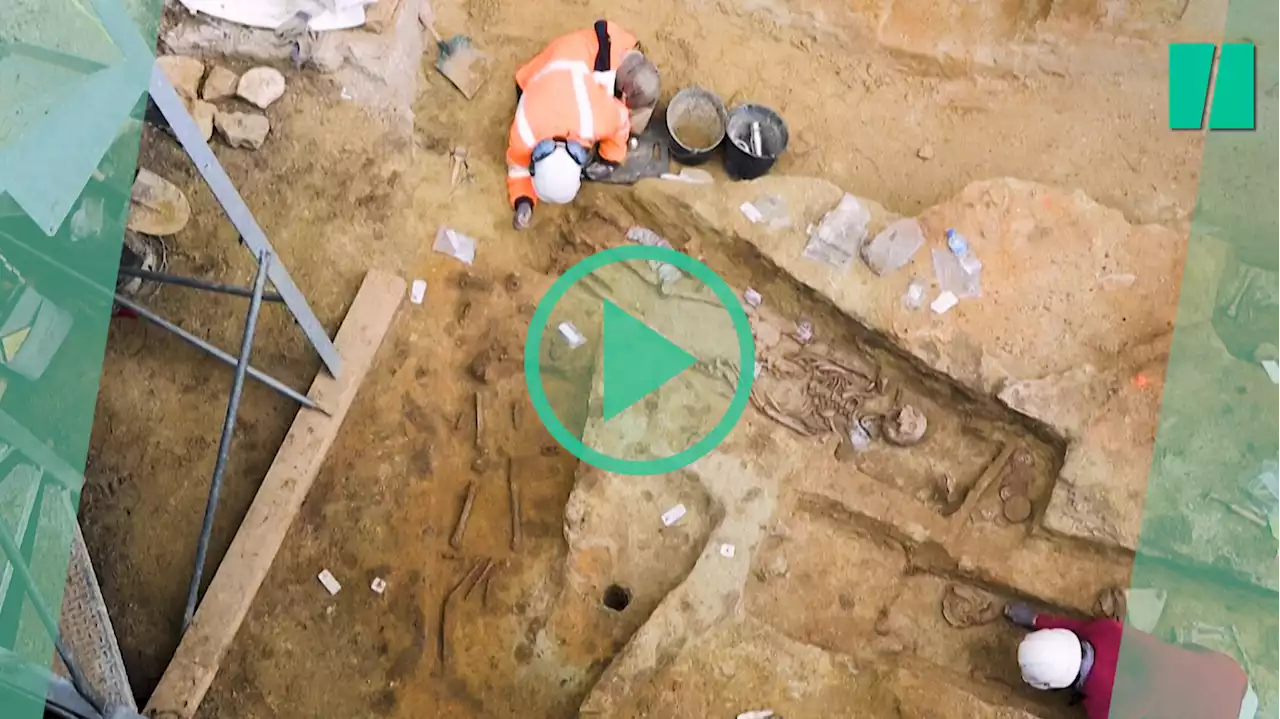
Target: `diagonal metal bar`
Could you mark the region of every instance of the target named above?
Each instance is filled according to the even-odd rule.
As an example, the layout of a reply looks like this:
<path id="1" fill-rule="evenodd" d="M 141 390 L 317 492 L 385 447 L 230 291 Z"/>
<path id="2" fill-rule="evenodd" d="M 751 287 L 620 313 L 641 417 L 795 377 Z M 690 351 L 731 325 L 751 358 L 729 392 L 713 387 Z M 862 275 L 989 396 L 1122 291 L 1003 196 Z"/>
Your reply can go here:
<path id="1" fill-rule="evenodd" d="M 237 365 L 237 360 L 225 351 L 196 336 L 139 304 L 116 293 L 115 302 L 129 309 L 144 319 L 153 323 L 206 352 L 225 363 L 233 366 Z M 323 411 L 314 401 L 280 381 L 251 366 L 247 370 L 248 375 L 304 406 L 308 408 Z"/>
<path id="2" fill-rule="evenodd" d="M 46 632 L 52 640 L 58 654 L 67 670 L 76 689 L 97 711 L 104 712 L 105 708 L 103 700 L 94 690 L 76 659 L 62 640 L 58 624 L 51 611 L 38 591 L 29 569 L 6 523 L 0 518 L 0 548 L 7 559 Z"/>
<path id="3" fill-rule="evenodd" d="M 262 303 L 267 273 L 271 264 L 271 255 L 263 251 L 259 256 L 259 264 L 252 291 L 252 295 L 245 322 L 240 350 L 232 384 L 201 530 L 197 544 L 195 567 L 191 577 L 183 620 L 183 634 L 189 628 L 195 612 L 221 487 L 232 444 L 241 396 L 247 371 L 259 313 Z"/>
<path id="4" fill-rule="evenodd" d="M 118 269 L 120 274 L 145 280 L 242 297 L 252 297 L 252 289 L 220 283 L 216 283 L 194 278 L 122 266 Z M 262 297 L 263 301 L 274 302 L 283 302 L 283 298 L 277 293 L 265 292 Z"/>
<path id="5" fill-rule="evenodd" d="M 34 60 L 54 65 L 75 72 L 83 74 L 90 74 L 103 69 L 107 66 L 97 61 L 64 53 L 53 49 L 22 42 L 7 44 L 7 52 L 17 56 L 25 56 Z"/>
<path id="6" fill-rule="evenodd" d="M 117 0 L 88 0 L 103 30 L 112 43 L 120 50 L 129 64 L 141 66 L 146 62 L 154 62 L 154 37 L 149 44 L 143 37 L 138 25 L 125 10 L 125 4 Z"/>
<path id="7" fill-rule="evenodd" d="M 239 233 L 243 242 L 256 257 L 265 252 L 275 256 L 275 252 L 247 206 L 235 188 L 159 65 L 154 64 L 149 89 L 152 99 L 163 114 L 175 136 L 186 151 L 228 217 Z M 268 276 L 307 338 L 332 376 L 339 377 L 341 368 L 341 359 L 330 338 L 312 311 L 303 295 L 293 282 L 283 264 L 277 262 L 272 264 Z"/>

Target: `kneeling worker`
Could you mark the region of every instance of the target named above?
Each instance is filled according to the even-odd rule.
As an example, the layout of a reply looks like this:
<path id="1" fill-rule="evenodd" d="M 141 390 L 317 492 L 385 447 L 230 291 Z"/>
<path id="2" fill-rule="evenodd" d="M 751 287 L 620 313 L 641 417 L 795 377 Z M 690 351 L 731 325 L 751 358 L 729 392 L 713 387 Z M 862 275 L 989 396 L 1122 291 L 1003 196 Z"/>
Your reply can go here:
<path id="1" fill-rule="evenodd" d="M 1024 682 L 1039 690 L 1070 690 L 1074 703 L 1080 703 L 1089 719 L 1255 719 L 1260 704 L 1246 674 L 1233 657 L 1212 650 L 1171 644 L 1110 618 L 1085 621 L 1036 614 L 1029 606 L 1016 602 L 1005 607 L 1006 618 L 1032 632 L 1024 637 L 1018 649 L 1018 660 Z M 1126 648 L 1121 656 L 1122 636 Z"/>
<path id="2" fill-rule="evenodd" d="M 574 58 L 558 59 L 543 52 L 540 66 L 523 84 L 510 132 L 506 156 L 508 193 L 514 216 L 512 225 L 519 230 L 528 228 L 536 201 L 566 205 L 576 197 L 584 174 L 593 181 L 604 178 L 626 159 L 631 126 L 628 108 L 612 91 L 593 78 L 590 65 Z M 592 162 L 593 147 L 599 158 Z"/>

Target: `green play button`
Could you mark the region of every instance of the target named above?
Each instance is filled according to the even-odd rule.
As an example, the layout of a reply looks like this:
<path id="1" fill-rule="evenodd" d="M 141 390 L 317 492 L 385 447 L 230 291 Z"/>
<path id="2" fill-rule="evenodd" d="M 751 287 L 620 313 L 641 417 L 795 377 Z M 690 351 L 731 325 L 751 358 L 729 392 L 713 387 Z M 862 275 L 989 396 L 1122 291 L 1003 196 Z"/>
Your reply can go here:
<path id="1" fill-rule="evenodd" d="M 603 310 L 602 386 L 603 421 L 609 421 L 696 363 L 695 357 L 679 347 L 610 301 L 605 300 Z"/>
<path id="2" fill-rule="evenodd" d="M 524 374 L 532 407 L 549 433 L 561 446 L 584 462 L 617 475 L 654 475 L 679 470 L 708 454 L 730 434 L 749 405 L 755 366 L 755 349 L 750 322 L 736 292 L 707 266 L 682 252 L 660 247 L 630 245 L 599 252 L 574 265 L 553 283 L 535 309 L 525 343 Z M 665 265 L 675 266 L 683 276 L 669 285 L 658 270 Z"/>

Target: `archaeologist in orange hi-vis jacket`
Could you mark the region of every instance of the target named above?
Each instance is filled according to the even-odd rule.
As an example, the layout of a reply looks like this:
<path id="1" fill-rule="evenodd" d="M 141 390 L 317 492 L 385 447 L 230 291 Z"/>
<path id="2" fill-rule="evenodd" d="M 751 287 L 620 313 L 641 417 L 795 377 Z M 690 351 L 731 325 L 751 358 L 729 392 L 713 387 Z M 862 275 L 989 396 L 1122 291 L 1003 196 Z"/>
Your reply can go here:
<path id="1" fill-rule="evenodd" d="M 642 57 L 635 63 L 634 39 L 602 20 L 593 30 L 562 36 L 516 73 L 518 103 L 509 136 L 507 159 L 509 200 L 514 212 L 513 225 L 518 229 L 528 228 L 534 207 L 540 201 L 563 205 L 575 199 L 583 178 L 602 180 L 626 160 L 627 144 L 632 128 L 629 111 L 616 86 L 631 87 L 637 74 L 643 78 L 647 73 L 636 68 L 653 67 Z M 615 62 L 630 70 L 596 71 L 597 67 L 614 67 Z M 653 84 L 639 83 L 652 90 L 653 104 L 657 95 L 655 70 Z"/>

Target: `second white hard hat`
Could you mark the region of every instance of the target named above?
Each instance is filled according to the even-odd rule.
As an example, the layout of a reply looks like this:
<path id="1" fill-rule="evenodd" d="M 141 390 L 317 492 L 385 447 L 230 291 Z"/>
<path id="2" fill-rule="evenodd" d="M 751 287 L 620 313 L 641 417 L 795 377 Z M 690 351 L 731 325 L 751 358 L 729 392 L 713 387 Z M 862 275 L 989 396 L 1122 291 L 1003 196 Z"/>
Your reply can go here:
<path id="1" fill-rule="evenodd" d="M 1078 676 L 1083 661 L 1083 652 L 1080 641 L 1076 634 L 1066 629 L 1048 629 L 1033 632 L 1024 637 L 1018 649 L 1018 661 L 1024 681 L 1031 686 L 1043 690 L 1062 689 L 1071 686 Z"/>

